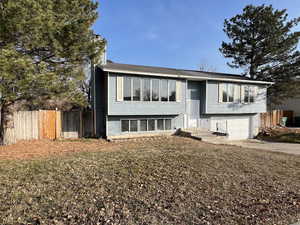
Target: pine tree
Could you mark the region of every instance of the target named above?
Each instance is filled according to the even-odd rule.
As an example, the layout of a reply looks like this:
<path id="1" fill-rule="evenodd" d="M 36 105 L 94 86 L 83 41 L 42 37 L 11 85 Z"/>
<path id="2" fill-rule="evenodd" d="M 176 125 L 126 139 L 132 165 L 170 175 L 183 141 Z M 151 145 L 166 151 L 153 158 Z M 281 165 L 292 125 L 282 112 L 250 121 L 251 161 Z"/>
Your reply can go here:
<path id="1" fill-rule="evenodd" d="M 85 103 L 85 99 L 78 85 L 84 80 L 82 66 L 86 59 L 97 60 L 104 46 L 104 41 L 96 39 L 91 27 L 97 18 L 97 10 L 98 4 L 91 0 L 0 0 L 0 107 L 1 111 L 0 132 L 0 144 L 3 144 L 4 130 L 11 125 L 11 107 L 15 104 L 22 101 L 33 102 L 37 100 L 41 100 L 56 98 L 63 98 L 81 105 Z"/>
<path id="2" fill-rule="evenodd" d="M 233 68 L 240 68 L 244 69 L 245 75 L 257 80 L 276 82 L 268 91 L 269 102 L 278 103 L 287 98 L 300 94 L 299 84 L 295 81 L 300 74 L 300 54 L 297 50 L 297 46 L 299 41 L 300 32 L 293 32 L 293 29 L 300 23 L 300 18 L 288 20 L 287 10 L 275 10 L 272 5 L 268 6 L 264 5 L 260 6 L 247 5 L 243 10 L 243 13 L 225 21 L 224 26 L 224 31 L 230 40 L 228 43 L 223 42 L 220 50 L 226 58 L 231 58 L 232 60 L 228 65 Z"/>

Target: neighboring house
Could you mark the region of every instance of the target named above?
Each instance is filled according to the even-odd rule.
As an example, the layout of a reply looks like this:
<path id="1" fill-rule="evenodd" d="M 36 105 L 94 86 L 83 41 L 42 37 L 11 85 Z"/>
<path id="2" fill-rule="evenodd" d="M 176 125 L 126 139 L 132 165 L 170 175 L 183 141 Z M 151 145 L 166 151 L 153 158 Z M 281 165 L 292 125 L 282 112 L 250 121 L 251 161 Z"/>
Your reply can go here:
<path id="1" fill-rule="evenodd" d="M 95 126 L 97 136 L 107 137 L 109 139 L 127 137 L 132 137 L 165 133 L 174 133 L 178 128 L 186 129 L 197 128 L 227 134 L 229 139 L 236 140 L 252 138 L 257 135 L 260 124 L 259 113 L 266 112 L 266 93 L 269 82 L 256 81 L 237 75 L 166 68 L 142 66 L 113 63 L 108 63 L 104 65 L 96 67 L 92 81 L 93 105 L 95 113 Z"/>
<path id="2" fill-rule="evenodd" d="M 272 105 L 271 108 L 275 110 L 293 111 L 293 121 L 290 121 L 288 125 L 288 126 L 290 125 L 300 127 L 300 97 L 293 97 L 295 98 L 290 98 L 285 100 L 280 104 L 276 105 Z"/>

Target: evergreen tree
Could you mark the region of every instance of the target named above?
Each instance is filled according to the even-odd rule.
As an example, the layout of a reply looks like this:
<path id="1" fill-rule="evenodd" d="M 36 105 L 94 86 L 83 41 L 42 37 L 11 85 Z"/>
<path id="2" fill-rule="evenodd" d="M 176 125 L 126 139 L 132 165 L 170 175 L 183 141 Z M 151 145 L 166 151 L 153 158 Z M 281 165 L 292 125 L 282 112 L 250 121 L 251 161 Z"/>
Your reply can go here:
<path id="1" fill-rule="evenodd" d="M 275 10 L 272 5 L 268 6 L 263 5 L 259 6 L 248 5 L 243 9 L 243 13 L 225 21 L 224 26 L 224 31 L 230 40 L 228 43 L 223 42 L 220 50 L 226 58 L 231 58 L 232 60 L 228 65 L 233 68 L 241 68 L 245 70 L 245 75 L 257 80 L 276 82 L 268 91 L 268 96 L 271 103 L 278 103 L 286 98 L 293 97 L 300 93 L 299 85 L 295 80 L 300 74 L 300 54 L 297 50 L 298 40 L 299 42 L 300 32 L 293 31 L 300 21 L 300 17 L 288 21 L 288 15 L 286 10 Z"/>
<path id="2" fill-rule="evenodd" d="M 81 105 L 85 103 L 85 99 L 80 90 L 79 84 L 84 80 L 82 66 L 86 59 L 97 60 L 104 46 L 104 41 L 96 39 L 91 27 L 97 18 L 97 10 L 98 4 L 91 0 L 0 0 L 0 106 L 1 110 L 0 133 L 0 144 L 3 144 L 4 130 L 11 125 L 11 107 L 21 101 L 31 102 L 48 99 L 59 98 L 67 99 Z"/>

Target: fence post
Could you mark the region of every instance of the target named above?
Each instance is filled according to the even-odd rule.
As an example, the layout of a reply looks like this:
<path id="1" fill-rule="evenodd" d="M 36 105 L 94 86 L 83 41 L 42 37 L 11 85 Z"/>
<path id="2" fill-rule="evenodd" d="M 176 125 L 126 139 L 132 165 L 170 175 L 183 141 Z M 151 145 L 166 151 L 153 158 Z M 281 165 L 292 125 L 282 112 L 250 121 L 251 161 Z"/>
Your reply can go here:
<path id="1" fill-rule="evenodd" d="M 61 122 L 61 111 L 57 111 L 56 109 L 56 137 L 54 138 L 58 139 L 61 138 L 62 125 Z"/>

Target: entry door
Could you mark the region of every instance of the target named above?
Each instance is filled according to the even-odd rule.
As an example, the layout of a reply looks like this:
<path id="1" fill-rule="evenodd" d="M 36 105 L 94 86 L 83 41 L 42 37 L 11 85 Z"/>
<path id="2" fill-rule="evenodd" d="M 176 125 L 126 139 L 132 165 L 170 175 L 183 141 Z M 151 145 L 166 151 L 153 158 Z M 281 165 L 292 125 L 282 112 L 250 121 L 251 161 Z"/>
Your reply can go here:
<path id="1" fill-rule="evenodd" d="M 200 113 L 200 82 L 194 82 L 190 81 L 192 82 L 188 82 L 188 97 L 187 101 L 188 105 L 187 110 L 188 108 L 188 127 L 191 128 L 195 128 L 199 127 Z"/>

